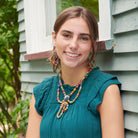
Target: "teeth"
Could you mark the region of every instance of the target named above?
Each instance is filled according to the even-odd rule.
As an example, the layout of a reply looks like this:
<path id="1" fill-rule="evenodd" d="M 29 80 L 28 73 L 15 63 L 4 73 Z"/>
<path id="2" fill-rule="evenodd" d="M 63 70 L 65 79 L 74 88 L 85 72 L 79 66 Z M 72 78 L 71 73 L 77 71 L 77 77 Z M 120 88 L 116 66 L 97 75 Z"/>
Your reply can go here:
<path id="1" fill-rule="evenodd" d="M 68 55 L 72 57 L 75 57 L 79 55 L 77 54 L 65 53 Z"/>

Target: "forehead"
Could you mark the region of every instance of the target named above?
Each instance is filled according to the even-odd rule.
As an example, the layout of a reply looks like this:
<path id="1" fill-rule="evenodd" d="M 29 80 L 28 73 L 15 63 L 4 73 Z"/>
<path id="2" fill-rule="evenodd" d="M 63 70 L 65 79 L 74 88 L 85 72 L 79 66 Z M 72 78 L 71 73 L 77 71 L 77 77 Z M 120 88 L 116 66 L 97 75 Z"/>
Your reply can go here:
<path id="1" fill-rule="evenodd" d="M 63 24 L 59 30 L 59 31 L 64 30 L 68 30 L 73 32 L 88 33 L 89 34 L 90 33 L 89 28 L 87 23 L 83 18 L 79 17 L 75 18 L 73 18 L 69 19 L 63 23 Z"/>

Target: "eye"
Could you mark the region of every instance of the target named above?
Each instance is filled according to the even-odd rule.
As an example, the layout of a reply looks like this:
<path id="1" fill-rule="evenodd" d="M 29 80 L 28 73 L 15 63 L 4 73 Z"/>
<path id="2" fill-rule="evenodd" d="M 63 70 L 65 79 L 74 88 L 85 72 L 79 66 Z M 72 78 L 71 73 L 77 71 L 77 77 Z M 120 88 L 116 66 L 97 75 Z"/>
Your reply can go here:
<path id="1" fill-rule="evenodd" d="M 87 37 L 82 37 L 81 39 L 84 41 L 88 41 L 90 39 Z"/>
<path id="2" fill-rule="evenodd" d="M 81 36 L 80 39 L 81 41 L 86 42 L 90 40 L 91 39 L 87 36 Z"/>
<path id="3" fill-rule="evenodd" d="M 62 34 L 64 38 L 66 38 L 67 39 L 72 37 L 70 36 L 72 35 L 66 33 Z"/>

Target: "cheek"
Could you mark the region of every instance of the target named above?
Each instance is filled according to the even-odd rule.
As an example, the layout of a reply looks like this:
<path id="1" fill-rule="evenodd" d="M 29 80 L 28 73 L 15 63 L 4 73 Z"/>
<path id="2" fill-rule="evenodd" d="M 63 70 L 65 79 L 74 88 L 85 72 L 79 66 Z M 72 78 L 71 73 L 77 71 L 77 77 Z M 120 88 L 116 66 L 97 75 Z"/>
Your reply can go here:
<path id="1" fill-rule="evenodd" d="M 82 50 L 83 51 L 86 53 L 91 53 L 92 51 L 92 47 L 89 45 L 85 45 Z"/>
<path id="2" fill-rule="evenodd" d="M 55 51 L 56 50 L 58 57 L 60 55 L 60 51 L 61 51 L 59 47 L 56 45 Z"/>
<path id="3" fill-rule="evenodd" d="M 89 58 L 90 54 L 91 56 L 92 50 L 90 46 L 89 48 L 88 48 L 84 50 L 85 52 L 84 51 L 86 58 Z"/>
<path id="4" fill-rule="evenodd" d="M 58 40 L 58 43 L 56 43 L 55 49 L 57 53 L 57 54 L 59 57 L 60 58 L 62 53 L 63 53 L 64 50 L 61 44 L 61 42 L 60 44 Z"/>

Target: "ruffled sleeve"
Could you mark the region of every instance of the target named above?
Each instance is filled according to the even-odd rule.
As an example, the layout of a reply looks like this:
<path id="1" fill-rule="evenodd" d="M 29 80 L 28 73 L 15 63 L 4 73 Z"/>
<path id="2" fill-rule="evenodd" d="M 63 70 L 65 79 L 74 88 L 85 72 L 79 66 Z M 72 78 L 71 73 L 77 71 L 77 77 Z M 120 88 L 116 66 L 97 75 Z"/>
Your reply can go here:
<path id="1" fill-rule="evenodd" d="M 40 115 L 43 115 L 44 105 L 46 104 L 49 93 L 49 90 L 52 84 L 53 78 L 52 76 L 51 78 L 47 78 L 45 79 L 40 83 L 33 88 L 33 92 L 35 99 L 35 107 L 37 111 Z"/>
<path id="2" fill-rule="evenodd" d="M 89 98 L 88 109 L 97 114 L 98 113 L 97 108 L 97 106 L 101 103 L 102 103 L 104 93 L 107 87 L 113 84 L 117 84 L 120 90 L 121 90 L 121 84 L 118 80 L 117 77 L 110 74 L 105 73 L 101 72 L 98 76 L 96 80 L 94 81 L 96 81 L 95 94 L 91 96 L 89 96 Z"/>

